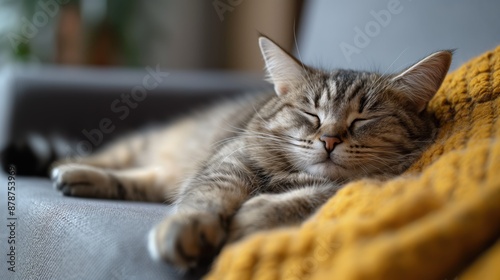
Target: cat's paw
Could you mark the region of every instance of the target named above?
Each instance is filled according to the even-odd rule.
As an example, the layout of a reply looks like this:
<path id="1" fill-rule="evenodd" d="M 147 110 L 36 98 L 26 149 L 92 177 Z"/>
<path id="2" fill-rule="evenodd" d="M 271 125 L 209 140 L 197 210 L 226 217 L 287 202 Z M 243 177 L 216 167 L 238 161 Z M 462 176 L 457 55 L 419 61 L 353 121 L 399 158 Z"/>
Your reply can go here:
<path id="1" fill-rule="evenodd" d="M 113 180 L 107 172 L 98 168 L 77 164 L 67 164 L 61 165 L 52 169 L 51 176 L 54 186 L 54 188 L 68 196 L 91 197 L 111 197 L 113 189 L 109 186 L 113 184 Z"/>
<path id="2" fill-rule="evenodd" d="M 216 255 L 222 246 L 226 238 L 226 231 L 219 216 L 211 213 L 193 213 L 189 214 L 176 214 L 168 217 L 152 230 L 149 235 L 148 246 L 149 251 L 152 258 L 159 261 L 164 261 L 173 265 L 181 269 L 188 269 L 197 266 L 200 262 L 209 261 Z"/>
<path id="3" fill-rule="evenodd" d="M 279 217 L 282 213 L 273 213 L 273 209 L 272 204 L 273 196 L 265 194 L 261 194 L 245 202 L 232 219 L 229 230 L 228 243 L 236 242 L 244 237 L 261 230 L 269 229 L 274 227 L 277 225 L 275 219 L 271 219 L 270 217 Z"/>

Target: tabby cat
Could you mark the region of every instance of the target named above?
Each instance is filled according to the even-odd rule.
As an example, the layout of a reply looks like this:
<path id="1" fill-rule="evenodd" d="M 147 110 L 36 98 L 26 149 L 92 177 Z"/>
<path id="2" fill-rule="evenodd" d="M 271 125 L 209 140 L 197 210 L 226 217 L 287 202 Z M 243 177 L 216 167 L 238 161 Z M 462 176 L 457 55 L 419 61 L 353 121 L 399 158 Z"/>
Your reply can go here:
<path id="1" fill-rule="evenodd" d="M 274 93 L 247 96 L 236 101 L 226 102 L 197 115 L 184 118 L 163 129 L 158 129 L 145 134 L 137 134 L 117 141 L 99 153 L 88 157 L 58 162 L 51 172 L 55 187 L 65 195 L 71 196 L 163 202 L 174 204 L 175 213 L 167 217 L 151 231 L 148 245 L 151 256 L 155 259 L 170 263 L 180 268 L 192 268 L 202 260 L 213 257 L 223 245 L 232 242 L 257 231 L 299 224 L 309 217 L 346 183 L 361 178 L 389 178 L 402 173 L 422 152 L 436 135 L 436 125 L 425 107 L 440 86 L 448 70 L 452 55 L 451 51 L 440 51 L 432 54 L 400 73 L 387 75 L 371 72 L 344 70 L 322 71 L 302 64 L 266 37 L 260 37 L 259 42 L 270 82 L 274 84 Z"/>

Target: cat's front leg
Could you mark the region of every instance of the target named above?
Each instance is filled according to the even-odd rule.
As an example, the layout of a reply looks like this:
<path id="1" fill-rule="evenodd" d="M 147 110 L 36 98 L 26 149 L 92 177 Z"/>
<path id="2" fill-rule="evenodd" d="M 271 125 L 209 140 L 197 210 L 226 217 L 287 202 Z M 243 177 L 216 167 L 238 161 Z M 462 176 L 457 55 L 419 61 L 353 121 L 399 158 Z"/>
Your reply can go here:
<path id="1" fill-rule="evenodd" d="M 304 221 L 309 217 L 338 190 L 337 186 L 330 186 L 315 186 L 305 187 L 284 193 L 276 194 L 262 194 L 252 198 L 245 202 L 233 218 L 229 230 L 228 243 L 237 241 L 242 238 L 258 231 L 266 230 L 279 227 L 298 225 Z"/>
<path id="2" fill-rule="evenodd" d="M 153 259 L 166 262 L 182 269 L 192 268 L 205 261 L 209 261 L 220 249 L 227 237 L 227 226 L 224 218 L 218 216 L 214 213 L 208 212 L 192 211 L 194 212 L 178 213 L 170 216 L 165 219 L 151 231 L 148 237 L 148 249 Z"/>
<path id="3" fill-rule="evenodd" d="M 150 232 L 148 247 L 151 255 L 154 259 L 164 261 L 182 269 L 186 269 L 194 267 L 205 260 L 210 261 L 218 252 L 227 239 L 228 228 L 230 220 L 236 211 L 248 196 L 247 186 L 225 182 L 215 182 L 211 184 L 189 186 L 189 191 L 183 194 L 177 204 L 175 213 L 165 219 Z"/>
<path id="4" fill-rule="evenodd" d="M 194 177 L 183 187 L 175 204 L 175 213 L 165 219 L 151 231 L 149 238 L 149 251 L 153 258 L 173 264 L 177 267 L 186 269 L 195 266 L 205 259 L 209 260 L 215 256 L 226 241 L 230 220 L 235 213 L 249 197 L 252 190 L 255 186 L 255 177 L 245 163 L 239 160 L 242 156 L 238 154 L 239 146 L 234 147 L 229 144 L 222 149 L 219 154 L 214 155 Z"/>

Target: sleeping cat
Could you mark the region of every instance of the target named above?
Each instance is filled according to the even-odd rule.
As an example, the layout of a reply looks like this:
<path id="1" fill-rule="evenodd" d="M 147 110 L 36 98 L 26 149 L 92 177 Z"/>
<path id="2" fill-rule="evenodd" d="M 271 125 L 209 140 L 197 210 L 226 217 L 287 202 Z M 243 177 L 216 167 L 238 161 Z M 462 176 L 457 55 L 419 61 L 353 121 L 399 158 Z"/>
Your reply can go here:
<path id="1" fill-rule="evenodd" d="M 175 204 L 175 212 L 166 218 L 151 231 L 149 238 L 149 249 L 153 258 L 170 263 L 180 268 L 189 268 L 197 265 L 202 259 L 212 258 L 223 245 L 262 230 L 299 224 L 309 217 L 328 199 L 348 182 L 361 178 L 389 178 L 402 173 L 422 152 L 436 135 L 436 126 L 430 114 L 425 110 L 428 102 L 439 88 L 449 68 L 452 54 L 449 50 L 433 53 L 401 73 L 388 75 L 371 72 L 344 70 L 323 71 L 303 65 L 266 37 L 260 37 L 259 42 L 270 82 L 274 84 L 274 93 L 247 96 L 238 100 L 224 103 L 196 115 L 181 119 L 164 128 L 128 137 L 113 143 L 101 152 L 91 156 L 58 162 L 51 174 L 56 188 L 66 195 L 74 196 L 164 202 Z"/>

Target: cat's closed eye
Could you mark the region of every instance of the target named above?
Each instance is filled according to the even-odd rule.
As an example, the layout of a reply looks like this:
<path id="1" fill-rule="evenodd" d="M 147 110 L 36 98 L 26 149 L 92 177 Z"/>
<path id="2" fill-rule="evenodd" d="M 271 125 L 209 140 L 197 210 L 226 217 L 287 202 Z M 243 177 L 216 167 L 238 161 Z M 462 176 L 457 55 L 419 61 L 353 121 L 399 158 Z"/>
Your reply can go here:
<path id="1" fill-rule="evenodd" d="M 309 119 L 313 120 L 313 121 L 316 126 L 316 128 L 319 128 L 321 124 L 321 120 L 317 114 L 316 116 L 316 114 L 305 111 L 304 110 L 304 114 L 308 116 Z"/>
<path id="2" fill-rule="evenodd" d="M 349 127 L 349 128 L 351 131 L 355 130 L 372 121 L 372 119 L 361 118 L 357 118 L 352 121 Z"/>

